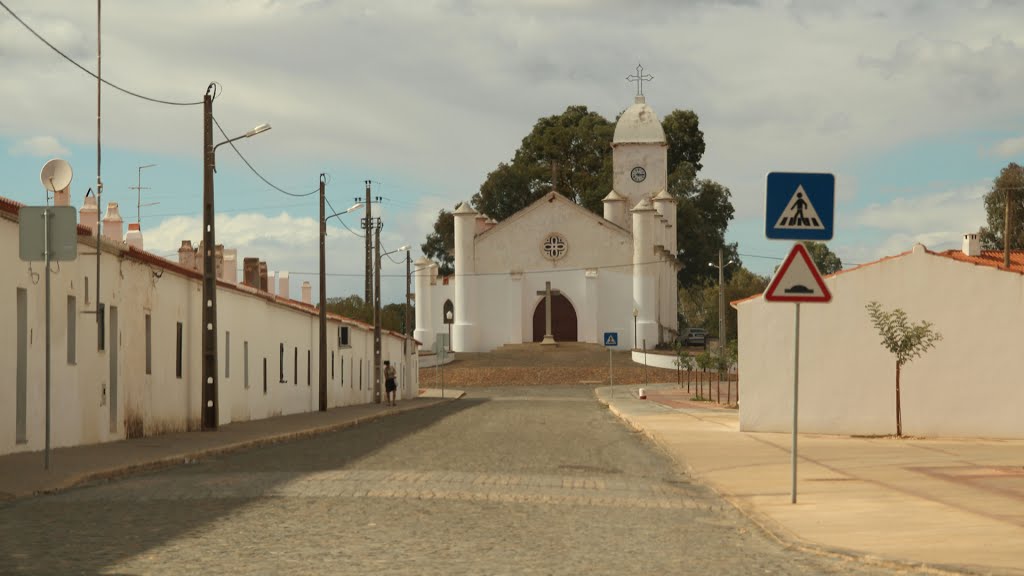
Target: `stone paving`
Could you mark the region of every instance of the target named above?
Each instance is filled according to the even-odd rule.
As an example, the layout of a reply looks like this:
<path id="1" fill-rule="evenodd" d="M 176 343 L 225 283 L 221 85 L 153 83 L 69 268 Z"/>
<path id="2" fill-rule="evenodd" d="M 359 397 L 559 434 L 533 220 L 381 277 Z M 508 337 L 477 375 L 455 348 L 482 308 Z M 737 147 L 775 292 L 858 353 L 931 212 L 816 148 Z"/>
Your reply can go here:
<path id="1" fill-rule="evenodd" d="M 19 574 L 635 574 L 898 574 L 899 568 L 782 546 L 706 487 L 692 481 L 655 445 L 621 423 L 594 399 L 591 388 L 474 389 L 467 398 L 303 440 L 258 448 L 142 475 L 0 504 L 0 574 Z"/>

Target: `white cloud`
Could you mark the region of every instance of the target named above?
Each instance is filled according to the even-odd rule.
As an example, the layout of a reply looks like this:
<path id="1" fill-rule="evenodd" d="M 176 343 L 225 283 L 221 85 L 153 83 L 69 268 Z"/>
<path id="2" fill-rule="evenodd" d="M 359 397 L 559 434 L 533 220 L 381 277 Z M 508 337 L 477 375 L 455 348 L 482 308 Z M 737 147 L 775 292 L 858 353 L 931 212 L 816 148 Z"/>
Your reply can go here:
<path id="1" fill-rule="evenodd" d="M 1019 157 L 1024 151 L 1024 137 L 1017 137 L 1004 140 L 996 144 L 993 148 L 993 153 L 999 157 Z"/>
<path id="2" fill-rule="evenodd" d="M 60 143 L 58 139 L 52 136 L 36 136 L 18 142 L 11 146 L 8 151 L 11 155 L 18 156 L 50 157 L 61 156 L 68 156 L 71 154 L 70 150 Z"/>

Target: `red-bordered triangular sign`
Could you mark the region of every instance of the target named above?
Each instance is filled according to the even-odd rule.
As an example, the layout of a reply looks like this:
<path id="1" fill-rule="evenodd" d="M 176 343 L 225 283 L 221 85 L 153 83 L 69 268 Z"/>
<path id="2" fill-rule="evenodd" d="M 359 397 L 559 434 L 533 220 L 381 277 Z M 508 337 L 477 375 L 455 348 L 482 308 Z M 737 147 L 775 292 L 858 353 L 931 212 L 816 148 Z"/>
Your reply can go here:
<path id="1" fill-rule="evenodd" d="M 796 243 L 774 277 L 764 293 L 765 300 L 775 302 L 815 303 L 830 302 L 831 294 L 825 285 L 819 272 L 802 243 Z"/>

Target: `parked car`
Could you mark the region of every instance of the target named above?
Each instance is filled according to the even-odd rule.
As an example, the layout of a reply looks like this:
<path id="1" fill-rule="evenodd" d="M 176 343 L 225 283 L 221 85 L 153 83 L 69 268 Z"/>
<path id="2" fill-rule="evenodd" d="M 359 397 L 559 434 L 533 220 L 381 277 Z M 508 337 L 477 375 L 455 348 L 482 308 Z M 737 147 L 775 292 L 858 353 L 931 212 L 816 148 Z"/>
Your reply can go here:
<path id="1" fill-rule="evenodd" d="M 701 328 L 690 328 L 683 337 L 682 341 L 684 345 L 688 345 L 705 346 L 708 335 L 705 329 Z"/>

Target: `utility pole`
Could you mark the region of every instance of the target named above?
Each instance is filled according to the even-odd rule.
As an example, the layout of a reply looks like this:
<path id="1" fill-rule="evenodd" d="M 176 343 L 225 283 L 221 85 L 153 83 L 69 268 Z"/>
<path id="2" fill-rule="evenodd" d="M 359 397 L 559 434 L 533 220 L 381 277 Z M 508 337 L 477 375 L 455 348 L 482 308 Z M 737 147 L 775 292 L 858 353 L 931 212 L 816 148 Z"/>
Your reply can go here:
<path id="1" fill-rule="evenodd" d="M 411 350 L 410 342 L 412 333 L 410 318 L 411 284 L 411 249 L 407 251 L 406 262 L 406 271 L 405 316 L 404 320 L 405 332 L 405 339 L 403 343 L 403 354 L 405 358 L 406 373 L 403 376 L 403 384 L 407 386 L 411 378 L 411 362 L 409 361 Z"/>
<path id="2" fill-rule="evenodd" d="M 373 295 L 373 287 L 374 283 L 373 279 L 372 240 L 372 213 L 371 180 L 365 180 L 365 216 L 362 221 L 362 227 L 365 232 L 365 243 L 366 249 L 365 260 L 365 293 L 364 302 L 370 303 Z M 357 197 L 356 202 L 361 201 Z"/>
<path id="3" fill-rule="evenodd" d="M 213 84 L 210 84 L 204 97 L 204 142 L 203 159 L 204 206 L 203 245 L 202 354 L 202 377 L 201 386 L 202 408 L 202 430 L 216 430 L 218 425 L 218 380 L 216 286 L 214 199 L 214 184 L 213 180 L 214 162 L 212 96 Z"/>
<path id="4" fill-rule="evenodd" d="M 102 247 L 101 247 L 103 211 L 102 198 L 103 185 L 101 175 L 101 96 L 102 78 L 101 25 L 101 0 L 97 0 L 97 135 L 97 187 L 96 191 L 97 211 L 96 234 L 96 310 L 98 350 L 101 351 L 105 350 L 105 310 L 101 300 L 102 296 L 100 280 Z"/>
<path id="5" fill-rule="evenodd" d="M 1009 269 L 1010 265 L 1010 244 L 1011 222 L 1012 211 L 1011 210 L 1011 191 L 1010 187 L 1005 187 L 1004 201 L 1005 205 L 1004 232 L 1004 267 Z"/>
<path id="6" fill-rule="evenodd" d="M 320 268 L 319 287 L 320 297 L 319 308 L 319 355 L 318 359 L 319 369 L 319 411 L 327 411 L 327 335 L 326 326 L 326 278 L 325 263 L 326 259 L 325 250 L 326 225 L 325 204 L 325 174 L 321 173 L 319 188 L 320 230 L 319 245 L 319 264 Z"/>
<path id="7" fill-rule="evenodd" d="M 719 332 L 720 340 L 719 347 L 721 352 L 724 352 L 727 341 L 727 323 L 725 317 L 724 279 L 724 261 L 723 249 L 720 248 L 718 258 L 719 292 Z"/>
<path id="8" fill-rule="evenodd" d="M 380 234 L 382 227 L 382 223 L 378 217 L 374 230 L 374 260 L 375 264 L 374 275 L 373 311 L 374 335 L 374 402 L 379 404 L 381 400 L 381 379 L 382 359 L 381 326 L 380 293 Z"/>

